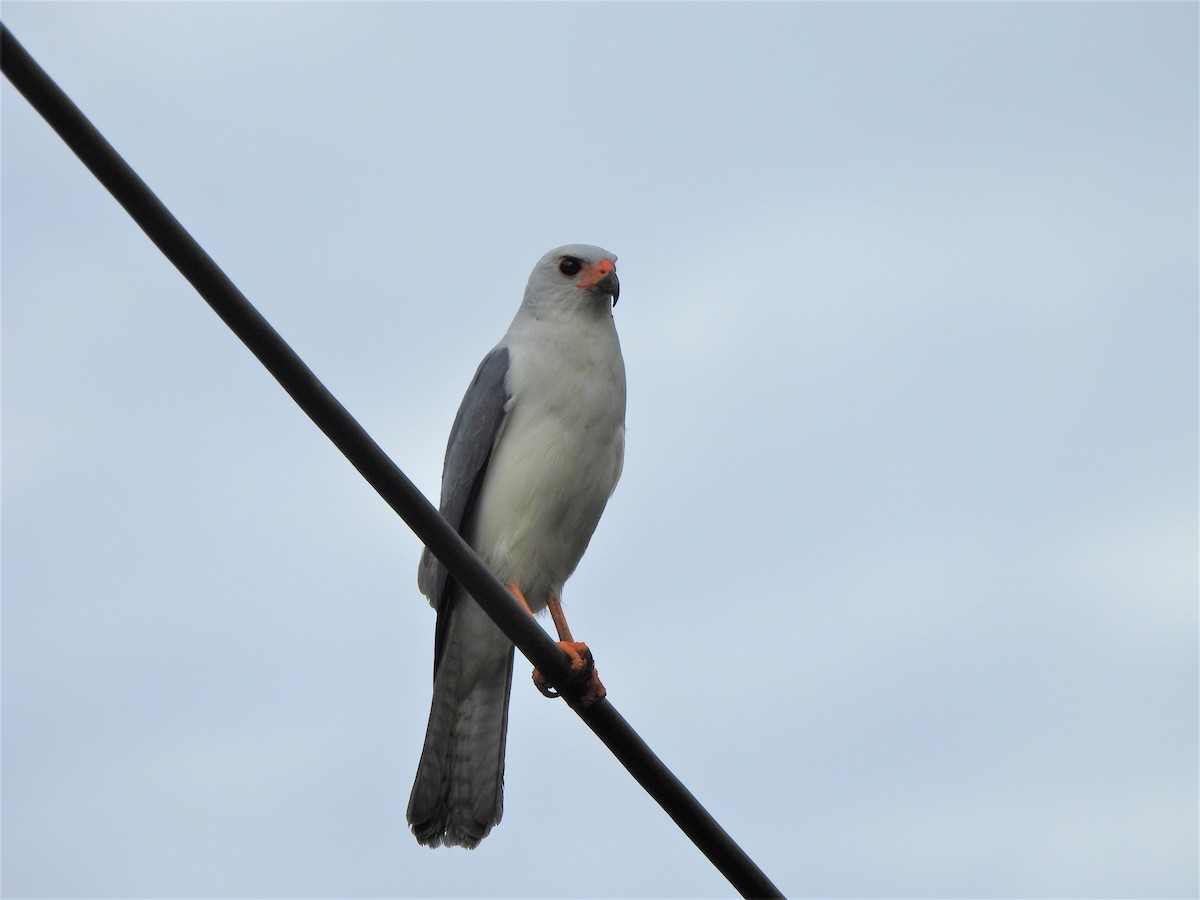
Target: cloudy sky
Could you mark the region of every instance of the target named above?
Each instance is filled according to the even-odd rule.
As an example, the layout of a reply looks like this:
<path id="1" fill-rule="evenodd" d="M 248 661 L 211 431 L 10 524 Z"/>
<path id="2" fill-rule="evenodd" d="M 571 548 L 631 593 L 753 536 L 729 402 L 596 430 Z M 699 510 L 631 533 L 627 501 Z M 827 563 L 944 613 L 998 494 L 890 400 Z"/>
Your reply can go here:
<path id="1" fill-rule="evenodd" d="M 562 242 L 596 242 L 619 255 L 621 333 L 630 383 L 626 474 L 565 597 L 576 634 L 593 646 L 613 703 L 784 892 L 797 896 L 1195 896 L 1197 883 L 1197 8 L 1196 4 L 3 4 L 3 20 L 416 484 L 435 494 L 446 433 L 476 363 L 506 329 L 534 261 Z M 3 888 L 6 896 L 720 897 L 732 890 L 562 704 L 545 701 L 519 676 L 511 705 L 505 820 L 476 852 L 426 850 L 411 839 L 403 815 L 428 713 L 434 615 L 414 586 L 419 544 L 6 82 L 3 89 Z"/>

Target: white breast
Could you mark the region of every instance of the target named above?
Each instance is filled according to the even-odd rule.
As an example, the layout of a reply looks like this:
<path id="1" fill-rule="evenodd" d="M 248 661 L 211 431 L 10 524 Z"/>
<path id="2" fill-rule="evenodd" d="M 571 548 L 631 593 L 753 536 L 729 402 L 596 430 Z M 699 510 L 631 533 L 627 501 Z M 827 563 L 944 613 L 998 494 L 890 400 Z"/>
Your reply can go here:
<path id="1" fill-rule="evenodd" d="M 624 444 L 625 378 L 618 340 L 610 314 L 600 317 L 549 322 L 533 319 L 513 326 L 506 339 L 512 357 L 509 378 L 512 399 L 480 493 L 471 542 L 503 583 L 518 583 L 534 611 L 542 609 L 551 593 L 557 595 L 582 556 L 621 473 Z"/>

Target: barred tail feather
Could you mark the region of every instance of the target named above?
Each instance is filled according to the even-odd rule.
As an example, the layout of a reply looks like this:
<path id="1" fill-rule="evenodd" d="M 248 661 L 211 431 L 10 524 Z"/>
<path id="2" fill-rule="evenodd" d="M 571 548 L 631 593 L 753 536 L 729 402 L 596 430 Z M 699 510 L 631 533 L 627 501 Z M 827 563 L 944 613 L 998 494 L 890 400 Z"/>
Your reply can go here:
<path id="1" fill-rule="evenodd" d="M 407 811 L 407 819 L 418 842 L 429 847 L 454 846 L 474 848 L 501 819 L 503 810 L 503 779 L 508 711 L 513 665 L 512 647 L 494 666 L 479 673 L 471 685 L 463 684 L 461 654 L 451 653 L 441 660 L 435 682 L 428 728 Z"/>

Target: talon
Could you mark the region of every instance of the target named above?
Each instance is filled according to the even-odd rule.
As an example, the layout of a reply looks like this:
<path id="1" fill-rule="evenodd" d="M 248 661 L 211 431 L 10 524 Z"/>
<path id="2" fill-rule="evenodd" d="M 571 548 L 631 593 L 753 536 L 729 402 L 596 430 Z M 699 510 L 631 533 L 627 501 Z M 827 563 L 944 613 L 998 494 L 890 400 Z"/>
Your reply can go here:
<path id="1" fill-rule="evenodd" d="M 553 699 L 560 696 L 559 692 L 549 684 L 539 670 L 535 669 L 532 672 L 532 680 L 539 691 L 543 696 Z"/>
<path id="2" fill-rule="evenodd" d="M 586 644 L 573 640 L 562 611 L 560 599 L 555 595 L 550 595 L 547 604 L 560 639 L 557 644 L 569 659 L 570 672 L 568 679 L 573 689 L 583 684 L 576 700 L 584 707 L 591 706 L 606 696 L 606 691 L 596 672 L 592 653 Z M 552 699 L 561 696 L 561 692 L 550 685 L 539 670 L 534 669 L 532 673 L 533 682 L 542 695 Z M 510 582 L 508 588 L 528 613 L 533 614 L 518 585 Z"/>
<path id="3" fill-rule="evenodd" d="M 593 655 L 587 645 L 579 642 L 557 642 L 570 659 L 571 673 L 571 681 L 573 685 L 585 683 L 578 697 L 579 702 L 586 707 L 594 704 L 606 696 L 606 690 L 600 681 L 595 668 Z M 561 693 L 549 684 L 539 670 L 534 669 L 531 676 L 534 684 L 543 696 L 553 699 L 560 697 Z"/>
<path id="4" fill-rule="evenodd" d="M 585 643 L 570 641 L 560 641 L 556 643 L 569 658 L 573 680 L 581 680 L 587 678 L 594 669 L 594 659 L 589 647 Z"/>
<path id="5" fill-rule="evenodd" d="M 579 698 L 580 704 L 585 708 L 593 705 L 606 697 L 606 690 L 604 686 L 601 682 L 595 669 L 593 667 L 588 676 L 588 683 L 586 688 Z"/>

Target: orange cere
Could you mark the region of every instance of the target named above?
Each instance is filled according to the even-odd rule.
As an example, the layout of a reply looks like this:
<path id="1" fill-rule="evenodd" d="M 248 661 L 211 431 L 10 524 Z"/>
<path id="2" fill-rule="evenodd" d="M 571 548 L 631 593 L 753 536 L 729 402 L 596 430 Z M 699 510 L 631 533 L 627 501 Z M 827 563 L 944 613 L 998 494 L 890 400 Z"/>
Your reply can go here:
<path id="1" fill-rule="evenodd" d="M 588 266 L 583 269 L 581 273 L 581 278 L 576 282 L 576 286 L 582 288 L 592 287 L 609 274 L 615 269 L 614 264 L 607 260 L 602 260 L 594 266 Z"/>

